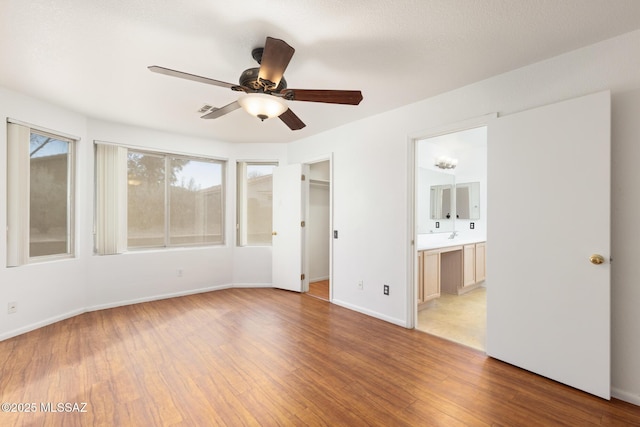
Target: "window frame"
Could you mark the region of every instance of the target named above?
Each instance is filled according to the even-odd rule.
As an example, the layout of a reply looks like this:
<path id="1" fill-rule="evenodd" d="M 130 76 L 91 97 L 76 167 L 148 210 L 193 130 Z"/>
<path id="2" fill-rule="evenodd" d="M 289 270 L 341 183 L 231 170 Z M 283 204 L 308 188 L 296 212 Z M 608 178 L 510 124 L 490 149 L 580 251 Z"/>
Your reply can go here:
<path id="1" fill-rule="evenodd" d="M 280 165 L 278 160 L 238 160 L 236 163 L 236 247 L 268 247 L 272 246 L 272 241 L 268 243 L 248 243 L 247 240 L 247 202 L 246 198 L 248 181 L 247 174 L 247 166 L 272 166 L 276 168 Z"/>
<path id="2" fill-rule="evenodd" d="M 164 199 L 163 203 L 164 207 L 163 244 L 159 245 L 129 246 L 129 228 L 127 224 L 126 231 L 126 251 L 132 252 L 183 248 L 206 247 L 218 247 L 226 245 L 226 173 L 228 161 L 224 159 L 180 153 L 161 151 L 137 147 L 126 147 L 127 151 L 127 160 L 130 152 L 162 158 L 164 166 Z M 220 241 L 211 243 L 206 242 L 188 243 L 171 243 L 171 183 L 168 177 L 173 159 L 203 162 L 220 165 L 220 199 L 221 203 L 220 214 Z M 127 196 L 126 207 L 127 216 L 129 211 L 128 197 Z M 125 171 L 128 179 L 128 166 Z M 129 185 L 127 182 L 127 193 Z"/>
<path id="3" fill-rule="evenodd" d="M 7 267 L 14 267 L 31 264 L 76 258 L 76 240 L 77 236 L 76 227 L 76 214 L 77 148 L 80 138 L 72 135 L 19 121 L 7 118 L 7 225 L 8 229 L 7 238 Z M 30 248 L 31 242 L 31 170 L 32 166 L 29 151 L 30 138 L 32 134 L 48 137 L 67 143 L 66 188 L 66 252 L 62 253 L 32 256 Z M 18 134 L 18 127 L 29 134 L 27 141 L 22 141 Z M 16 147 L 25 143 L 26 147 Z M 23 191 L 24 195 L 17 195 Z M 23 184 L 16 182 L 22 180 Z"/>

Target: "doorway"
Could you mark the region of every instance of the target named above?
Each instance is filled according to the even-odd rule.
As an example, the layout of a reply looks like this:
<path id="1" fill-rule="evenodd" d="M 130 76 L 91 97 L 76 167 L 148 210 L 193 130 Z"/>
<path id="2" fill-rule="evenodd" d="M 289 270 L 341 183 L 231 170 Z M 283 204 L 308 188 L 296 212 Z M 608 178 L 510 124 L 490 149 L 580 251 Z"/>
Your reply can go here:
<path id="1" fill-rule="evenodd" d="M 490 251 L 487 257 L 487 329 L 486 352 L 488 356 L 606 399 L 611 395 L 611 332 L 610 284 L 611 93 L 603 91 L 498 117 L 494 114 L 473 120 L 476 126 L 488 125 L 490 168 L 487 181 L 491 194 L 487 226 Z M 407 258 L 412 286 L 407 302 L 416 309 L 408 319 L 409 326 L 416 327 L 418 310 L 415 298 L 425 297 L 427 287 L 420 288 L 416 279 L 421 273 L 423 283 L 438 277 L 439 269 L 424 269 L 438 257 L 423 255 L 423 271 L 419 272 L 418 229 L 416 216 L 417 208 L 409 209 L 411 225 L 408 244 L 415 256 Z M 438 132 L 422 133 L 408 138 L 410 157 L 416 164 L 410 171 L 410 187 L 417 187 L 417 146 L 416 141 L 473 126 L 450 126 Z M 410 206 L 417 205 L 418 192 L 412 188 Z M 560 184 L 565 191 L 556 191 Z"/>
<path id="2" fill-rule="evenodd" d="M 306 291 L 308 295 L 328 301 L 330 300 L 331 289 L 330 276 L 331 267 L 330 263 L 331 225 L 331 176 L 330 159 L 308 164 L 309 178 L 306 235 L 307 254 L 306 258 L 308 277 L 308 287 Z"/>
<path id="3" fill-rule="evenodd" d="M 332 250 L 331 222 L 332 218 L 331 183 L 331 156 L 303 164 L 299 163 L 273 168 L 273 199 L 272 282 L 274 287 L 297 292 L 308 293 L 310 288 L 309 284 L 324 282 L 323 299 L 331 300 Z"/>
<path id="4" fill-rule="evenodd" d="M 416 329 L 484 351 L 486 338 L 486 282 L 484 272 L 484 257 L 486 245 L 487 203 L 487 126 L 478 126 L 467 129 L 415 139 L 416 170 L 415 175 L 415 201 L 416 257 L 418 264 L 416 315 L 415 325 Z"/>

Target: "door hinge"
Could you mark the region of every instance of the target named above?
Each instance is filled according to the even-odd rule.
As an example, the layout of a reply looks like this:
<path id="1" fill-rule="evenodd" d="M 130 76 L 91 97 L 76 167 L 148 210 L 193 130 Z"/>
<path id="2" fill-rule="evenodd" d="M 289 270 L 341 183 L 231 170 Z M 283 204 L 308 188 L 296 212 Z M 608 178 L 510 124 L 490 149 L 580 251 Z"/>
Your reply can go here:
<path id="1" fill-rule="evenodd" d="M 304 280 L 305 278 L 305 274 L 301 274 L 301 279 L 299 280 Z"/>
<path id="2" fill-rule="evenodd" d="M 301 227 L 305 227 L 306 224 L 305 221 L 301 221 Z"/>
<path id="3" fill-rule="evenodd" d="M 301 181 L 305 181 L 306 179 L 306 177 L 303 173 L 301 176 Z"/>

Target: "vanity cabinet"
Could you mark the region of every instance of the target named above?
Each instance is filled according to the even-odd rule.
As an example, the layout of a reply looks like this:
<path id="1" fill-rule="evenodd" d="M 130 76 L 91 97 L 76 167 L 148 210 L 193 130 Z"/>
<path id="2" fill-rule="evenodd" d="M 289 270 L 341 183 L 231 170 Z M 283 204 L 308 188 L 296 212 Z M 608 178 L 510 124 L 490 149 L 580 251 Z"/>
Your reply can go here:
<path id="1" fill-rule="evenodd" d="M 432 250 L 430 251 L 422 251 L 422 263 L 421 267 L 423 271 L 422 281 L 419 282 L 421 285 L 423 296 L 423 301 L 425 302 L 440 296 L 440 264 L 440 252 L 436 250 Z"/>
<path id="2" fill-rule="evenodd" d="M 485 267 L 486 263 L 485 259 L 486 249 L 486 242 L 480 242 L 463 246 L 463 287 L 472 286 L 485 280 Z"/>
<path id="3" fill-rule="evenodd" d="M 486 242 L 475 243 L 424 250 L 418 251 L 418 302 L 423 303 L 439 297 L 443 293 L 460 295 L 476 288 L 485 280 L 485 268 Z"/>
<path id="4" fill-rule="evenodd" d="M 463 246 L 463 279 L 461 288 L 456 291 L 458 295 L 475 288 L 485 280 L 485 266 L 486 242 L 477 242 L 479 243 L 468 244 Z"/>
<path id="5" fill-rule="evenodd" d="M 476 282 L 483 282 L 486 278 L 486 242 L 476 243 L 475 260 L 475 276 Z"/>
<path id="6" fill-rule="evenodd" d="M 462 286 L 465 287 L 470 286 L 476 283 L 476 244 L 463 245 L 463 281 Z"/>
<path id="7" fill-rule="evenodd" d="M 440 297 L 440 252 L 437 250 L 429 250 L 427 251 L 418 251 L 418 302 L 421 303 Z"/>
<path id="8" fill-rule="evenodd" d="M 417 263 L 418 275 L 417 298 L 418 303 L 424 302 L 424 285 L 423 287 L 424 279 L 424 265 L 423 261 L 424 257 L 424 251 L 418 251 L 418 265 Z"/>

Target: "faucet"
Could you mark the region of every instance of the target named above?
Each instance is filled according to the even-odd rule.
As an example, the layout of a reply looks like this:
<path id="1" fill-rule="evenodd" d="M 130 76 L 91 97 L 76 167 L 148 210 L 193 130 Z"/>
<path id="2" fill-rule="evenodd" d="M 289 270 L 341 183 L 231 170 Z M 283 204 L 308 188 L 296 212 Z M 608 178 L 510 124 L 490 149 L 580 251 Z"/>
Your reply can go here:
<path id="1" fill-rule="evenodd" d="M 449 239 L 453 239 L 458 235 L 457 231 L 453 231 L 449 237 L 447 238 Z"/>

